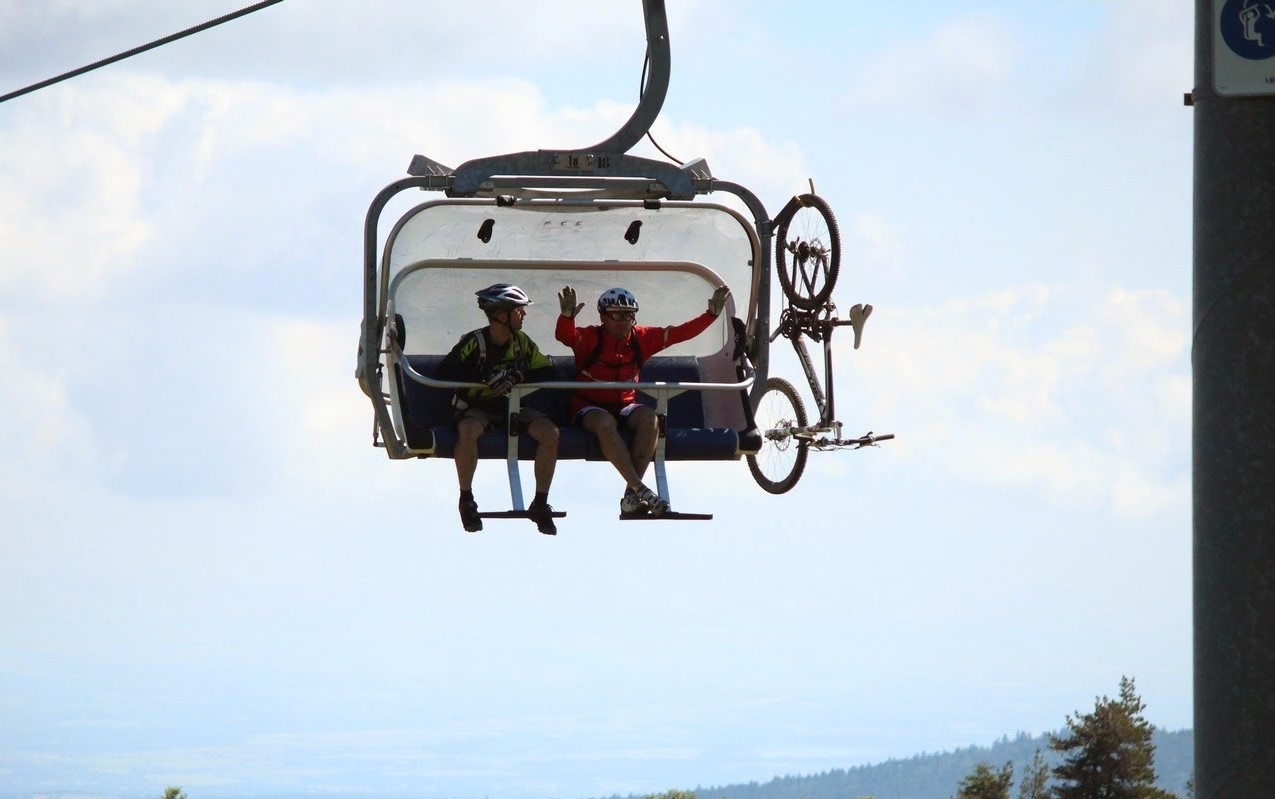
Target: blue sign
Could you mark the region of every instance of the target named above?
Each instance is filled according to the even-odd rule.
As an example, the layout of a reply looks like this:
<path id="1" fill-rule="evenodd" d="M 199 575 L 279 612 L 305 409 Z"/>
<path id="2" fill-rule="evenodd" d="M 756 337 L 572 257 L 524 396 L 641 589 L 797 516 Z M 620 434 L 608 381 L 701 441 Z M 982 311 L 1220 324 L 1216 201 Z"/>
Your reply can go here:
<path id="1" fill-rule="evenodd" d="M 1240 57 L 1253 61 L 1262 61 L 1275 56 L 1275 3 L 1258 0 L 1226 0 L 1218 20 L 1220 36 L 1229 49 Z"/>
<path id="2" fill-rule="evenodd" d="M 1275 95 L 1275 0 L 1213 0 L 1213 84 L 1219 95 L 1228 96 Z"/>

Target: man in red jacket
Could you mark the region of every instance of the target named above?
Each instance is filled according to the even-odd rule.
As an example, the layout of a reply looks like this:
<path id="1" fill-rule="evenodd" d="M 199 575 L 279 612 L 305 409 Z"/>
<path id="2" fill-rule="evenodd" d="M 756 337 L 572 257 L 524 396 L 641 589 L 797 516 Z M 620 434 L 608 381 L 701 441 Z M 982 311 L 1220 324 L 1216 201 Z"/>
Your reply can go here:
<path id="1" fill-rule="evenodd" d="M 573 349 L 577 380 L 599 382 L 639 382 L 640 367 L 646 359 L 665 348 L 690 339 L 707 329 L 722 311 L 730 292 L 727 286 L 718 287 L 709 300 L 706 312 L 678 326 L 654 327 L 636 325 L 637 298 L 625 288 L 612 288 L 602 293 L 597 304 L 601 325 L 578 328 L 574 318 L 585 305 L 577 302 L 575 290 L 567 285 L 559 294 L 561 314 L 556 323 L 555 339 Z M 620 507 L 623 515 L 647 513 L 657 517 L 670 509 L 668 503 L 643 483 L 643 477 L 654 455 L 658 434 L 658 416 L 652 407 L 638 403 L 636 389 L 590 389 L 582 386 L 572 397 L 573 420 L 597 437 L 603 453 L 627 483 Z M 633 445 L 630 451 L 619 432 L 620 423 L 633 433 Z"/>

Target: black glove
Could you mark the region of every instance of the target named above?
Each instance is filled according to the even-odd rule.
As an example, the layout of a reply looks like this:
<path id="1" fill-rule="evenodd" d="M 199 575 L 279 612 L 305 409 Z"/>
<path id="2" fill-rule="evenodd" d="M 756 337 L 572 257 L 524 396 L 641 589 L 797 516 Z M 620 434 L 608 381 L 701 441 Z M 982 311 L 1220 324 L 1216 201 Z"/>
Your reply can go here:
<path id="1" fill-rule="evenodd" d="M 494 372 L 487 378 L 486 383 L 487 387 L 494 393 L 502 396 L 507 395 L 512 388 L 523 380 L 523 375 L 519 370 L 513 369 L 502 369 Z"/>

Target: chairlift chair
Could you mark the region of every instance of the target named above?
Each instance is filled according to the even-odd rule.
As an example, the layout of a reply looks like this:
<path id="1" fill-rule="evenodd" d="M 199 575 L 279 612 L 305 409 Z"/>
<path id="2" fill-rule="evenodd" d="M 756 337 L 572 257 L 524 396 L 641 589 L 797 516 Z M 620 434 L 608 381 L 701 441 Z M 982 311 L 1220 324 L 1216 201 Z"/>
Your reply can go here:
<path id="1" fill-rule="evenodd" d="M 759 431 L 753 414 L 768 390 L 772 245 L 776 226 L 785 231 L 794 213 L 772 222 L 762 202 L 743 185 L 715 178 L 703 158 L 676 165 L 629 154 L 660 111 L 669 79 L 669 39 L 663 0 L 643 0 L 651 78 L 630 120 L 612 137 L 588 148 L 527 151 L 481 158 L 451 168 L 419 154 L 411 160 L 407 176 L 386 186 L 371 202 L 364 228 L 364 298 L 356 377 L 373 406 L 373 441 L 393 459 L 451 457 L 456 439 L 449 395 L 462 384 L 432 378 L 434 368 L 460 336 L 482 323 L 472 299 L 475 289 L 497 282 L 516 283 L 535 300 L 523 328 L 554 361 L 560 380 L 516 386 L 509 394 L 511 425 L 479 439 L 479 457 L 506 460 L 513 510 L 495 515 L 526 516 L 518 462 L 534 458 L 535 443 L 517 430 L 516 413 L 525 404 L 546 412 L 560 425 L 559 460 L 604 460 L 596 441 L 566 418 L 566 407 L 575 383 L 572 355 L 554 354 L 555 292 L 571 284 L 586 302 L 611 286 L 625 286 L 644 298 L 644 324 L 674 324 L 699 315 L 715 286 L 731 288 L 729 305 L 706 332 L 647 360 L 636 388 L 654 405 L 662 424 L 653 464 L 659 496 L 669 500 L 668 461 L 748 459 L 756 474 L 758 454 L 783 442 L 804 453 L 810 443 L 790 418 Z M 828 316 L 836 266 L 781 237 L 784 296 L 806 298 L 796 312 Z M 442 195 L 413 206 L 391 226 L 381 247 L 382 214 L 392 200 L 417 189 Z M 731 207 L 704 199 L 713 192 L 733 195 L 752 218 Z M 670 513 L 660 518 L 711 518 L 711 514 Z M 590 383 L 591 388 L 634 387 L 633 383 Z"/>

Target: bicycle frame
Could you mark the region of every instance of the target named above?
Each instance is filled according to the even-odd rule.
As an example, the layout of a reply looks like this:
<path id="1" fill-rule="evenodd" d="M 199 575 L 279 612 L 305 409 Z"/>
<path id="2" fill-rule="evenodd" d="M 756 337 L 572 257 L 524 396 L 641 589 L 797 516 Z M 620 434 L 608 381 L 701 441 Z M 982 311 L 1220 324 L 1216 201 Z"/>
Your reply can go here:
<path id="1" fill-rule="evenodd" d="M 870 433 L 854 439 L 842 439 L 842 423 L 835 418 L 835 400 L 832 359 L 831 339 L 836 327 L 855 324 L 851 319 L 839 319 L 834 316 L 835 306 L 829 302 L 816 310 L 805 310 L 789 306 L 782 310 L 780 320 L 771 341 L 782 335 L 790 340 L 797 355 L 819 411 L 818 423 L 792 429 L 792 435 L 818 449 L 828 448 L 868 446 L 894 436 L 888 434 L 879 436 Z M 821 382 L 815 368 L 814 361 L 804 341 L 804 336 L 823 343 L 824 376 Z M 820 435 L 831 432 L 832 437 Z"/>
<path id="2" fill-rule="evenodd" d="M 813 433 L 836 432 L 839 439 L 841 424 L 835 420 L 835 400 L 832 368 L 831 335 L 836 326 L 850 322 L 832 318 L 832 306 L 828 305 L 817 311 L 810 311 L 789 307 L 783 310 L 776 330 L 771 339 L 772 343 L 780 334 L 791 341 L 819 410 L 819 420 L 817 424 L 805 428 L 805 432 Z M 807 336 L 823 343 L 824 367 L 824 379 L 821 383 L 808 349 L 803 339 Z"/>

